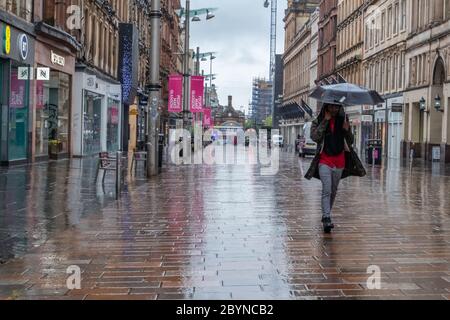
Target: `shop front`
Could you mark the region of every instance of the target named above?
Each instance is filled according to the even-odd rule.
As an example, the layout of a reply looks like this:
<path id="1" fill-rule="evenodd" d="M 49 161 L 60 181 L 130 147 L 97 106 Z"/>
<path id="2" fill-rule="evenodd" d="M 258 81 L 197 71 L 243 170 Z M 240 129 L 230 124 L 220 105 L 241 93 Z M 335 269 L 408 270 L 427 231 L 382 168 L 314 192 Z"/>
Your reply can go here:
<path id="1" fill-rule="evenodd" d="M 81 45 L 68 33 L 62 28 L 52 26 L 56 21 L 45 20 L 35 23 L 36 40 L 35 53 L 35 79 L 32 87 L 33 105 L 33 120 L 32 124 L 33 138 L 32 148 L 34 161 L 43 161 L 49 159 L 59 159 L 71 157 L 71 115 L 73 91 L 73 79 L 75 68 L 76 55 Z"/>
<path id="2" fill-rule="evenodd" d="M 73 149 L 73 155 L 78 157 L 95 155 L 103 151 L 111 152 L 118 151 L 120 145 L 121 115 L 121 88 L 120 84 L 100 77 L 84 68 L 83 72 L 76 72 L 75 77 L 74 89 L 76 93 L 74 97 L 74 106 L 72 114 L 72 129 L 74 133 L 72 137 Z"/>
<path id="3" fill-rule="evenodd" d="M 29 123 L 31 118 L 30 111 L 30 89 L 33 72 L 35 40 L 31 35 L 10 25 L 0 22 L 0 103 L 1 107 L 0 118 L 0 163 L 3 165 L 28 162 L 31 155 L 30 145 L 31 135 L 31 127 Z"/>

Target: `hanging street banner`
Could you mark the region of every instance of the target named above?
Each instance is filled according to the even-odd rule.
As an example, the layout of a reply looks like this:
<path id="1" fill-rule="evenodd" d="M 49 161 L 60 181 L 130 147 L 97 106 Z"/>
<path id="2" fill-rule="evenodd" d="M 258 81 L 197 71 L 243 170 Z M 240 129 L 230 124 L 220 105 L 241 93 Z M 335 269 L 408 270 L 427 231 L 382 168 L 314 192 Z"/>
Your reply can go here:
<path id="1" fill-rule="evenodd" d="M 211 125 L 211 108 L 204 108 L 203 111 L 203 126 L 206 127 L 210 127 Z"/>
<path id="2" fill-rule="evenodd" d="M 183 80 L 183 76 L 181 75 L 170 75 L 169 78 L 168 91 L 169 89 L 168 106 L 168 112 L 173 112 L 175 113 L 182 112 L 182 96 Z"/>
<path id="3" fill-rule="evenodd" d="M 190 105 L 190 110 L 193 114 L 194 113 L 202 112 L 203 110 L 204 84 L 204 77 L 202 76 L 191 76 L 191 84 Z"/>

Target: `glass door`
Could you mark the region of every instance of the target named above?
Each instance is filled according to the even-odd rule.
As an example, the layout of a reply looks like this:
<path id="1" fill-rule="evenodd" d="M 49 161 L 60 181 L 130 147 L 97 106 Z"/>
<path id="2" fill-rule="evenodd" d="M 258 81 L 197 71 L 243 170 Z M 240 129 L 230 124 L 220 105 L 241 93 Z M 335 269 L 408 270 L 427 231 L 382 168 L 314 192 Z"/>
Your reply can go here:
<path id="1" fill-rule="evenodd" d="M 28 116 L 28 91 L 29 82 L 26 80 L 18 80 L 18 67 L 14 65 L 11 65 L 10 80 L 9 116 L 8 147 L 9 160 L 22 160 L 27 158 L 27 144 L 28 136 L 27 138 Z"/>
<path id="2" fill-rule="evenodd" d="M 83 155 L 92 155 L 101 152 L 101 108 L 103 96 L 87 91 L 85 91 L 83 122 Z"/>

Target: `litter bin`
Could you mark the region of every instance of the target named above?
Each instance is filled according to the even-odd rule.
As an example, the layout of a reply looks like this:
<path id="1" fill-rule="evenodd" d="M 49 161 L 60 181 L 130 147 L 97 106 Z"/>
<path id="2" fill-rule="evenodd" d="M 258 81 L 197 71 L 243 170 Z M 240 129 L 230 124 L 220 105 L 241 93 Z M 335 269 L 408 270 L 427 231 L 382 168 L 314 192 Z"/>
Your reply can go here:
<path id="1" fill-rule="evenodd" d="M 366 145 L 366 160 L 368 164 L 372 164 L 374 159 L 375 161 L 375 165 L 381 165 L 382 161 L 382 141 L 377 139 L 370 139 L 372 140 L 367 140 Z"/>

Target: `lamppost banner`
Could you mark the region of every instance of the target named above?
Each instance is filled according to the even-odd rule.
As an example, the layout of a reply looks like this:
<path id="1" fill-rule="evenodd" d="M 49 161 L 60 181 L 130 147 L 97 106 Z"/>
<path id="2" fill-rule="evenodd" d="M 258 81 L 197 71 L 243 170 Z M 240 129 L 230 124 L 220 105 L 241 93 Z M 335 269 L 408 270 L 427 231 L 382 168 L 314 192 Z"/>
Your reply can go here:
<path id="1" fill-rule="evenodd" d="M 204 76 L 191 76 L 191 80 L 190 107 L 190 111 L 193 113 L 198 113 L 203 111 L 203 107 L 204 85 Z"/>
<path id="2" fill-rule="evenodd" d="M 203 123 L 204 127 L 210 127 L 211 125 L 211 109 L 209 108 L 204 108 L 203 111 Z"/>
<path id="3" fill-rule="evenodd" d="M 182 112 L 182 94 L 183 80 L 183 76 L 181 75 L 170 75 L 169 78 L 168 91 L 169 89 L 168 106 L 168 112 L 173 112 L 175 113 Z"/>

